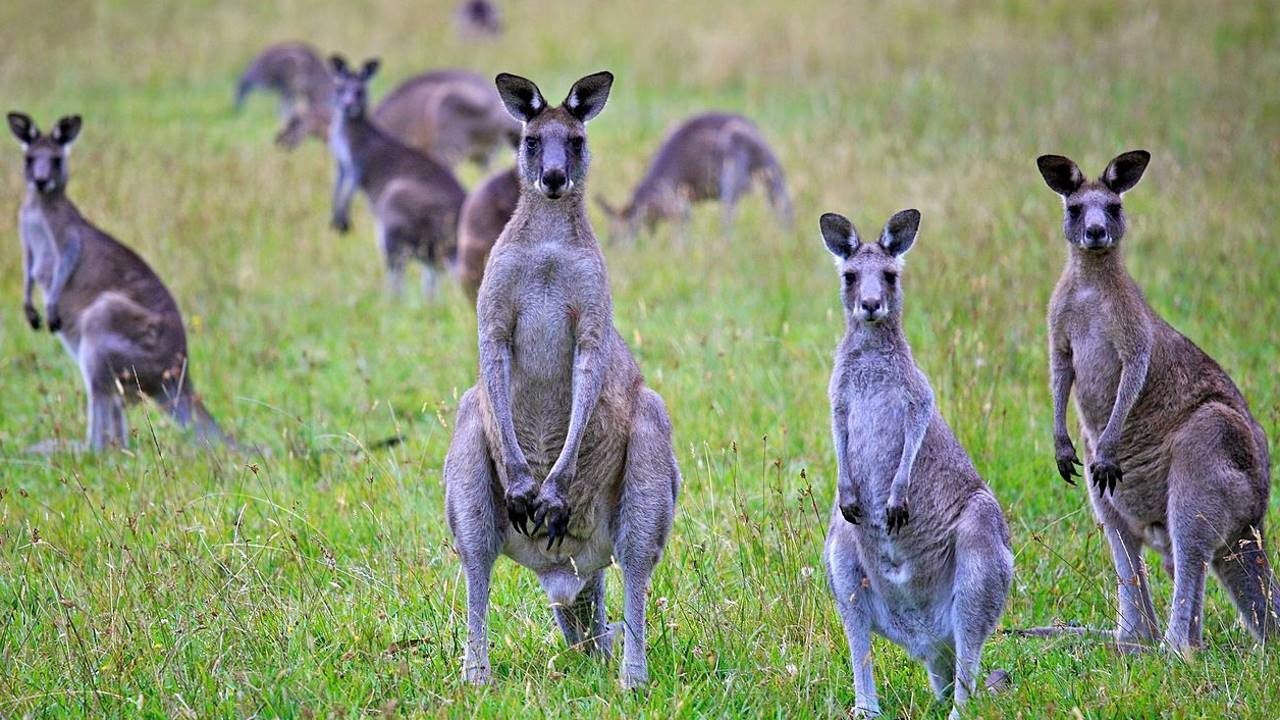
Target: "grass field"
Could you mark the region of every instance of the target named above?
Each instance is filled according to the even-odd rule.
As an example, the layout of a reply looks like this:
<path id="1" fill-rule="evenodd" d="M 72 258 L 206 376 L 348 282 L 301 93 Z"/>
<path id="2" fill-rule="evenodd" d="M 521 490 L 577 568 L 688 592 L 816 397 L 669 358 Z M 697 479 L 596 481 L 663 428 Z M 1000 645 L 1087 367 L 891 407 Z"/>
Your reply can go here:
<path id="1" fill-rule="evenodd" d="M 22 449 L 49 437 L 80 438 L 85 407 L 77 371 L 57 341 L 24 325 L 16 212 L 24 191 L 19 148 L 9 142 L 1 175 L 0 311 L 0 716 L 301 717 L 350 716 L 839 717 L 854 704 L 847 647 L 827 591 L 819 554 L 835 483 L 825 389 L 842 323 L 835 275 L 816 229 L 821 211 L 845 212 L 868 234 L 904 206 L 923 210 L 922 232 L 905 274 L 907 332 L 944 413 L 1007 511 L 1017 567 L 1003 626 L 1113 622 L 1113 569 L 1082 489 L 1066 487 L 1054 473 L 1043 310 L 1065 255 L 1058 200 L 1035 172 L 1038 153 L 1065 152 L 1094 175 L 1118 152 L 1141 146 L 1155 156 L 1145 180 L 1129 197 L 1128 265 L 1156 309 L 1218 359 L 1239 384 L 1274 443 L 1280 436 L 1278 203 L 1280 167 L 1280 7 L 1272 2 L 830 2 L 504 3 L 510 31 L 495 44 L 457 41 L 450 2 L 279 3 L 13 0 L 0 5 L 0 99 L 48 124 L 59 114 L 81 112 L 86 124 L 72 158 L 70 194 L 89 218 L 144 254 L 172 289 L 187 317 L 195 381 L 222 424 L 271 455 L 200 452 L 153 407 L 131 411 L 132 451 L 101 456 L 28 456 Z M 579 75 L 607 67 L 618 76 L 608 108 L 591 126 L 593 190 L 620 200 L 671 123 L 692 112 L 718 107 L 749 113 L 776 144 L 795 196 L 797 227 L 780 232 L 758 196 L 748 201 L 735 235 L 722 238 L 714 209 L 699 210 L 685 247 L 667 230 L 607 249 L 619 328 L 672 413 L 684 484 L 674 534 L 651 590 L 649 690 L 624 695 L 616 669 L 566 650 L 533 575 L 504 559 L 497 565 L 491 617 L 495 686 L 477 692 L 459 684 L 466 595 L 442 515 L 441 467 L 458 397 L 476 378 L 475 320 L 468 303 L 452 284 L 438 303 L 386 301 L 368 212 L 359 210 L 350 237 L 327 229 L 332 162 L 318 141 L 287 155 L 273 147 L 274 105 L 259 97 L 241 117 L 230 111 L 234 79 L 267 42 L 294 38 L 384 61 L 374 97 L 405 76 L 441 65 L 523 73 L 557 99 Z M 1092 643 L 992 637 L 983 664 L 1012 671 L 1013 690 L 972 705 L 973 717 L 1276 717 L 1280 712 L 1280 658 L 1252 644 L 1215 579 L 1208 582 L 1204 650 L 1189 661 L 1118 655 Z M 876 676 L 887 716 L 942 717 L 921 669 L 896 646 L 876 640 Z M 1157 607 L 1166 612 L 1171 580 L 1155 569 Z M 408 441 L 383 452 L 360 448 L 399 433 Z M 621 612 L 617 574 L 610 575 L 609 615 Z M 1280 528 L 1280 501 L 1273 499 L 1268 526 Z"/>

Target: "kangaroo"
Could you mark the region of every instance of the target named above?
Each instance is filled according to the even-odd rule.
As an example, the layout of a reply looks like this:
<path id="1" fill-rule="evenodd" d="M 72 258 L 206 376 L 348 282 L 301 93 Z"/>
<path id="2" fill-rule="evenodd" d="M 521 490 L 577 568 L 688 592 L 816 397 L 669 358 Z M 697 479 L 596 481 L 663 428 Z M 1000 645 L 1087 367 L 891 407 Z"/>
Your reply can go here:
<path id="1" fill-rule="evenodd" d="M 478 299 L 479 382 L 462 397 L 444 471 L 446 513 L 467 584 L 468 632 L 462 677 L 477 685 L 490 682 L 487 627 L 490 574 L 499 552 L 536 572 L 566 641 L 595 655 L 609 657 L 618 628 L 605 626 L 605 569 L 616 560 L 622 571 L 623 603 L 621 685 L 632 689 L 648 682 L 645 637 L 647 588 L 670 532 L 680 481 L 667 412 L 660 395 L 647 388 L 627 345 L 613 325 L 611 293 L 605 262 L 585 211 L 584 186 L 590 161 L 584 125 L 603 109 L 614 77 L 606 71 L 580 78 L 560 107 L 550 107 L 533 81 L 503 73 L 495 81 L 505 105 L 524 126 L 518 164 L 520 195 L 516 211 L 493 248 Z"/>
<path id="2" fill-rule="evenodd" d="M 490 0 L 464 0 L 459 5 L 456 12 L 456 18 L 459 35 L 465 38 L 480 37 L 491 37 L 500 35 L 503 30 L 500 11 L 496 4 Z"/>
<path id="3" fill-rule="evenodd" d="M 67 195 L 69 149 L 83 125 L 78 115 L 60 118 L 48 134 L 42 134 L 30 116 L 14 111 L 7 115 L 9 127 L 24 148 L 27 194 L 19 212 L 19 229 L 24 251 L 23 310 L 32 330 L 40 330 L 42 320 L 32 301 L 33 284 L 38 282 L 44 294 L 46 327 L 58 336 L 79 367 L 88 395 L 87 447 L 96 450 L 129 445 L 124 406 L 146 394 L 183 426 L 192 428 L 201 442 L 228 441 L 204 406 L 190 379 L 185 333 L 180 312 L 171 294 L 143 259 L 83 217 Z"/>
<path id="4" fill-rule="evenodd" d="M 707 113 L 687 119 L 666 138 L 626 205 L 619 210 L 600 197 L 596 201 L 611 219 L 611 235 L 620 238 L 632 237 L 642 224 L 651 231 L 659 221 L 672 220 L 687 224 L 691 203 L 718 199 L 722 206 L 724 231 L 729 233 L 735 220 L 737 202 L 749 189 L 754 178 L 762 179 L 775 214 L 782 225 L 790 227 L 792 211 L 783 171 L 775 155 L 756 126 L 743 116 L 724 113 Z"/>
<path id="5" fill-rule="evenodd" d="M 308 136 L 324 139 L 327 135 L 330 119 L 330 99 L 333 93 L 333 83 L 325 64 L 311 46 L 298 42 L 287 42 L 270 46 L 252 60 L 237 84 L 235 103 L 238 112 L 242 108 L 247 97 L 253 90 L 260 88 L 270 90 L 279 96 L 281 101 L 281 115 L 286 122 L 276 136 L 276 143 L 287 149 L 292 149 Z"/>
<path id="6" fill-rule="evenodd" d="M 458 259 L 456 270 L 464 291 L 472 302 L 476 301 L 487 261 L 491 251 L 502 231 L 514 213 L 520 194 L 519 178 L 516 167 L 490 175 L 469 194 L 461 209 L 458 232 Z"/>
<path id="7" fill-rule="evenodd" d="M 932 389 L 914 360 L 902 327 L 902 290 L 898 282 L 904 255 L 915 242 L 921 214 L 914 209 L 897 212 L 886 224 L 877 243 L 863 243 L 850 220 L 833 212 L 821 216 L 821 232 L 843 278 L 842 298 L 847 329 L 837 352 L 830 387 L 838 492 L 831 514 L 824 554 L 830 586 L 851 650 L 857 711 L 870 717 L 880 714 L 869 653 L 873 631 L 894 642 L 925 663 L 932 689 L 939 700 L 954 694 L 953 719 L 974 691 L 982 647 L 999 622 L 1011 583 L 1013 569 L 1008 530 L 1001 508 L 935 405 Z"/>
<path id="8" fill-rule="evenodd" d="M 451 167 L 467 159 L 485 168 L 492 155 L 500 149 L 514 145 L 519 138 L 520 127 L 506 112 L 492 85 L 480 75 L 465 70 L 447 69 L 428 72 L 406 80 L 389 93 L 373 111 L 374 122 L 394 137 Z"/>
<path id="9" fill-rule="evenodd" d="M 1267 439 L 1237 387 L 1215 361 L 1156 314 L 1125 267 L 1120 245 L 1127 226 L 1121 199 L 1141 179 L 1151 155 L 1134 150 L 1115 157 L 1098 180 L 1087 181 L 1075 163 L 1059 155 L 1042 155 L 1036 162 L 1045 181 L 1064 201 L 1063 229 L 1069 248 L 1067 262 L 1052 296 L 1048 316 L 1056 465 L 1062 478 L 1073 485 L 1080 463 L 1067 427 L 1066 404 L 1074 386 L 1093 512 L 1103 525 L 1117 574 L 1119 608 L 1116 638 L 1123 646 L 1149 646 L 1156 638 L 1155 615 L 1141 553 L 1144 542 L 1156 548 L 1174 579 L 1173 605 L 1162 644 L 1181 655 L 1201 644 L 1205 567 L 1211 565 L 1235 602 L 1245 626 L 1261 641 L 1276 637 L 1280 594 L 1263 545 L 1263 522 L 1268 503 L 1270 470 Z"/>
<path id="10" fill-rule="evenodd" d="M 341 234 L 350 229 L 350 205 L 357 187 L 364 191 L 376 220 L 376 231 L 388 272 L 387 288 L 392 297 L 401 294 L 405 264 L 410 255 L 424 264 L 422 285 L 425 296 L 433 297 L 436 290 L 436 269 L 454 264 L 456 257 L 456 222 L 466 192 L 449 169 L 394 138 L 367 118 L 367 82 L 378 70 L 379 60 L 368 60 L 358 72 L 349 69 L 344 58 L 335 54 L 330 60 L 335 81 L 334 110 L 329 143 L 338 165 L 333 200 L 332 226 Z"/>

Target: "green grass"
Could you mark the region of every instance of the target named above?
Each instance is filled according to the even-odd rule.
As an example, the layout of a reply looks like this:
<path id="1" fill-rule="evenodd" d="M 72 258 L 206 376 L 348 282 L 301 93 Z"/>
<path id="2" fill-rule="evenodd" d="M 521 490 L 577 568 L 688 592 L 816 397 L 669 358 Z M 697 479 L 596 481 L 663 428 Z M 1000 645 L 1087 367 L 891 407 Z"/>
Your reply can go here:
<path id="1" fill-rule="evenodd" d="M 828 4 L 717 0 L 698 3 L 504 2 L 511 30 L 498 44 L 461 43 L 452 36 L 452 2 L 366 2 L 319 10 L 309 2 L 14 2 L 0 4 L 0 99 L 48 125 L 58 113 L 82 112 L 86 126 L 73 156 L 71 195 L 89 218 L 144 254 L 173 290 L 189 322 L 193 378 L 223 425 L 271 456 L 200 453 L 153 407 L 132 410 L 133 451 L 96 457 L 24 455 L 23 448 L 46 438 L 82 436 L 85 404 L 76 370 L 54 338 L 27 331 L 20 310 L 21 258 L 15 222 L 4 223 L 0 257 L 0 623 L 0 716 L 303 717 L 341 716 L 838 717 L 854 704 L 847 648 L 826 589 L 819 555 L 834 484 L 825 387 L 842 324 L 835 275 L 815 227 L 821 211 L 841 210 L 870 234 L 896 209 L 920 207 L 925 222 L 905 275 L 908 335 L 944 412 L 1007 511 L 1017 570 L 1003 625 L 1011 628 L 1060 620 L 1109 625 L 1115 608 L 1111 562 L 1082 490 L 1065 487 L 1053 472 L 1044 309 L 1064 256 L 1057 198 L 1042 184 L 1032 160 L 1043 151 L 1069 153 L 1092 175 L 1119 151 L 1142 146 L 1155 156 L 1145 181 L 1129 196 L 1128 264 L 1156 309 L 1218 359 L 1240 386 L 1272 439 L 1280 438 L 1278 205 L 1280 161 L 1280 11 L 1273 2 L 865 2 Z M 491 617 L 495 687 L 477 691 L 460 686 L 465 591 L 443 518 L 440 470 L 458 397 L 476 378 L 475 318 L 454 286 L 438 304 L 387 302 L 367 211 L 348 237 L 327 230 L 331 161 L 316 141 L 286 155 L 270 145 L 277 122 L 265 97 L 237 117 L 230 110 L 234 78 L 266 42 L 294 38 L 385 61 L 375 96 L 403 77 L 438 65 L 521 72 L 558 98 L 579 75 L 607 67 L 619 76 L 608 108 L 592 125 L 592 189 L 620 199 L 672 122 L 707 107 L 743 110 L 775 141 L 796 198 L 797 229 L 779 232 L 755 197 L 732 238 L 721 238 L 715 210 L 699 210 L 685 247 L 667 231 L 607 250 L 619 327 L 672 412 L 684 484 L 674 534 L 651 590 L 650 690 L 627 696 L 616 687 L 616 669 L 565 650 L 533 575 L 504 559 L 497 565 Z M 1274 717 L 1280 698 L 1277 652 L 1254 647 L 1215 580 L 1209 580 L 1204 651 L 1189 661 L 1115 655 L 1095 644 L 993 637 L 984 664 L 1012 671 L 1014 689 L 974 704 L 973 717 Z M 892 644 L 876 640 L 876 678 L 888 716 L 941 718 L 922 669 Z M 9 143 L 0 206 L 13 219 L 23 193 L 18 146 Z M 374 454 L 358 448 L 400 432 L 408 442 Z M 1158 607 L 1167 610 L 1170 578 L 1154 571 Z M 617 574 L 610 575 L 610 616 L 620 613 Z"/>

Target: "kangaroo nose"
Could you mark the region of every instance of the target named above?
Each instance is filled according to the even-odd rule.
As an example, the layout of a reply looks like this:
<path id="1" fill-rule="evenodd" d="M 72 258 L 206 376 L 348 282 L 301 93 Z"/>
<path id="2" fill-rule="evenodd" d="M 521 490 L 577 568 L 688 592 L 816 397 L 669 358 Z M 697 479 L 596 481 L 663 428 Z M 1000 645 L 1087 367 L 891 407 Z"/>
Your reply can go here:
<path id="1" fill-rule="evenodd" d="M 881 308 L 881 302 L 878 300 L 861 300 L 861 306 L 868 317 L 873 317 Z"/>
<path id="2" fill-rule="evenodd" d="M 1091 225 L 1086 228 L 1085 235 L 1091 241 L 1099 241 L 1105 237 L 1106 231 L 1104 225 Z"/>
<path id="3" fill-rule="evenodd" d="M 558 169 L 551 169 L 544 172 L 541 177 L 541 182 L 545 190 L 548 194 L 555 195 L 561 192 L 567 184 L 567 178 L 564 172 Z"/>

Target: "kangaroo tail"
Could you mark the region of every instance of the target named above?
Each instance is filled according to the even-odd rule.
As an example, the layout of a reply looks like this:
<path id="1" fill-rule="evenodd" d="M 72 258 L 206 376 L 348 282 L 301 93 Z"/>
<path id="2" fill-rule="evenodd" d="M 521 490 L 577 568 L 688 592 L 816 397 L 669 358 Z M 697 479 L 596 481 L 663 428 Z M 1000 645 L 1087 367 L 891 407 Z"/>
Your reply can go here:
<path id="1" fill-rule="evenodd" d="M 237 83 L 235 95 L 235 109 L 238 113 L 243 107 L 247 97 L 250 94 L 262 84 L 260 64 L 256 59 L 244 72 Z"/>
<path id="2" fill-rule="evenodd" d="M 218 444 L 235 446 L 234 440 L 224 433 L 216 421 L 204 405 L 201 399 L 193 390 L 187 388 L 178 398 L 167 406 L 171 415 L 178 424 L 194 431 L 196 438 L 202 443 L 207 445 Z"/>
<path id="3" fill-rule="evenodd" d="M 1018 637 L 1039 637 L 1043 638 L 1065 636 L 1089 637 L 1110 639 L 1114 638 L 1114 632 L 1105 629 L 1074 625 L 1054 625 L 1025 628 L 1018 628 L 1008 629 L 1003 632 L 1007 634 Z"/>

